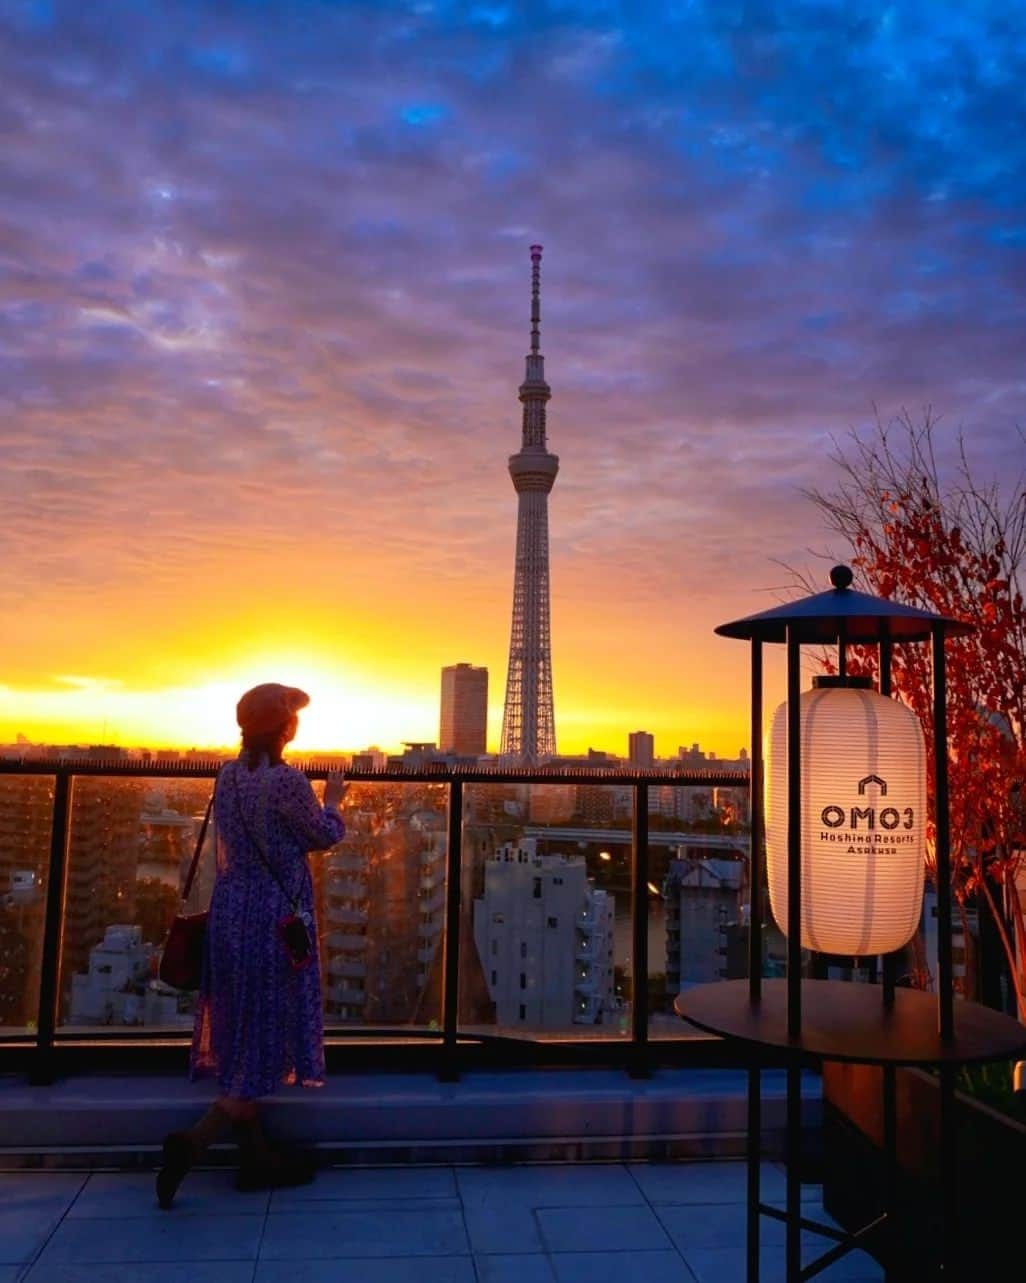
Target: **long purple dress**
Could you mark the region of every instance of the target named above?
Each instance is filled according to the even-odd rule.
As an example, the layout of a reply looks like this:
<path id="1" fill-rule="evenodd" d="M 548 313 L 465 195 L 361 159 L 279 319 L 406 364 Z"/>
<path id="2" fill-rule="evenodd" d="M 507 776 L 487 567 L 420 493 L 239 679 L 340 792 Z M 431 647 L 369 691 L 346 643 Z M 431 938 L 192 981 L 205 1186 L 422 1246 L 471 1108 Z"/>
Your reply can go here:
<path id="1" fill-rule="evenodd" d="M 202 980 L 197 998 L 190 1070 L 192 1078 L 215 1074 L 223 1095 L 250 1100 L 272 1093 L 281 1083 L 324 1084 L 322 1011 L 312 883 L 305 853 L 330 847 L 342 839 L 346 828 L 339 814 L 321 808 L 304 773 L 284 764 L 271 767 L 265 757 L 251 772 L 245 752 L 223 768 L 216 789 L 214 812 L 218 833 L 217 874 L 210 905 Z M 294 970 L 278 933 L 278 922 L 292 911 L 288 900 L 253 848 L 249 834 L 262 849 L 290 896 L 308 916 L 315 951 L 311 965 Z"/>

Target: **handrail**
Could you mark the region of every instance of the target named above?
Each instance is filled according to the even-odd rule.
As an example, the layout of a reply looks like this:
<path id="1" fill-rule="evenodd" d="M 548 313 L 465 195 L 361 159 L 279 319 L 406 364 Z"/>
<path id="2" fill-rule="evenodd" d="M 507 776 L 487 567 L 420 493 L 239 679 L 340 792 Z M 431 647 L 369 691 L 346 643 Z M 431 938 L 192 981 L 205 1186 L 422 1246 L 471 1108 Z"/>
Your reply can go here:
<path id="1" fill-rule="evenodd" d="M 590 783 L 612 785 L 644 784 L 684 787 L 748 787 L 748 771 L 685 768 L 666 770 L 654 768 L 553 767 L 515 768 L 448 765 L 404 769 L 345 769 L 345 778 L 352 782 L 466 783 L 527 784 Z M 181 762 L 110 759 L 0 759 L 0 775 L 70 775 L 151 778 L 213 778 L 226 757 Z M 339 768 L 339 764 L 316 759 L 290 758 L 290 764 L 302 770 L 310 779 L 321 780 Z"/>

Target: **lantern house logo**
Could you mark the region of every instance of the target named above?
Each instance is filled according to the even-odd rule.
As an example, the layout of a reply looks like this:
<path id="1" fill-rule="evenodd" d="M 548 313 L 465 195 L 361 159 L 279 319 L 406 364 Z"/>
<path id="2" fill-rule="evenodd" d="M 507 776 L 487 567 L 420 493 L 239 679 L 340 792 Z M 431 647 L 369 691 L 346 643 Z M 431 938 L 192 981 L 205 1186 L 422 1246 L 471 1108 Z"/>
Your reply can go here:
<path id="1" fill-rule="evenodd" d="M 824 827 L 831 830 L 843 829 L 873 833 L 880 831 L 910 830 L 915 826 L 914 807 L 899 808 L 892 805 L 880 807 L 874 804 L 867 794 L 867 787 L 875 786 L 877 798 L 881 799 L 887 797 L 888 787 L 886 781 L 875 774 L 870 774 L 858 781 L 857 790 L 859 797 L 867 797 L 867 804 L 845 807 L 834 804 L 823 807 L 821 818 Z"/>
<path id="2" fill-rule="evenodd" d="M 858 782 L 858 792 L 860 796 L 865 795 L 866 787 L 871 783 L 877 785 L 880 791 L 880 796 L 887 796 L 887 784 L 882 778 L 874 774 L 870 774 Z"/>

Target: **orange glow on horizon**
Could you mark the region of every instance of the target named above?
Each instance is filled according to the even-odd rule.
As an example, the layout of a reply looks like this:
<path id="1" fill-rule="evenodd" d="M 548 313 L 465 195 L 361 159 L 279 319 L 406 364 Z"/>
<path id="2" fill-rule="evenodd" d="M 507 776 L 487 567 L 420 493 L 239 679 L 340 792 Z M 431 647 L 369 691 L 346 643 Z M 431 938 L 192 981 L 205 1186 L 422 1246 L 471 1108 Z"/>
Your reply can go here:
<path id="1" fill-rule="evenodd" d="M 508 583 L 488 582 L 486 594 L 478 584 L 404 584 L 386 576 L 377 592 L 350 590 L 338 601 L 321 586 L 294 579 L 270 609 L 252 581 L 228 599 L 209 583 L 167 613 L 125 610 L 128 587 L 111 588 L 108 599 L 74 607 L 75 637 L 53 628 L 53 614 L 28 610 L 0 692 L 0 743 L 13 743 L 19 734 L 38 744 L 116 744 L 124 747 L 229 749 L 238 743 L 234 706 L 244 690 L 262 681 L 278 681 L 302 687 L 312 699 L 302 714 L 294 752 L 353 751 L 373 746 L 399 752 L 404 741 L 438 742 L 441 667 L 465 660 L 489 670 L 488 750 L 497 751 L 500 737 L 508 639 Z M 644 611 L 625 604 L 617 628 L 595 629 L 601 603 L 588 599 L 564 604 L 556 594 L 553 656 L 557 743 L 560 754 L 584 754 L 591 747 L 626 757 L 628 733 L 645 729 L 655 736 L 657 756 L 668 758 L 694 743 L 724 759 L 749 746 L 747 648 L 712 636 L 712 623 L 726 615 L 714 603 L 702 604 L 711 618 L 695 616 L 692 603 Z"/>
<path id="2" fill-rule="evenodd" d="M 259 682 L 273 680 L 301 687 L 311 695 L 311 703 L 302 713 L 293 752 L 352 751 L 372 746 L 398 752 L 405 741 L 438 741 L 439 692 L 403 674 L 347 671 L 321 657 L 305 658 L 296 653 L 240 663 L 214 680 L 157 687 L 71 674 L 56 675 L 47 685 L 0 686 L 0 743 L 13 743 L 19 733 L 35 744 L 113 744 L 126 747 L 226 749 L 239 742 L 234 707 L 242 692 Z M 743 709 L 690 710 L 673 718 L 645 691 L 620 707 L 603 700 L 589 709 L 585 703 L 592 683 L 577 673 L 574 704 L 557 705 L 558 750 L 564 754 L 584 753 L 591 747 L 626 755 L 628 732 L 644 728 L 655 735 L 657 754 L 667 757 L 696 742 L 721 757 L 734 757 L 744 740 L 741 731 Z M 496 752 L 501 728 L 503 687 L 492 678 L 489 697 L 488 749 Z"/>

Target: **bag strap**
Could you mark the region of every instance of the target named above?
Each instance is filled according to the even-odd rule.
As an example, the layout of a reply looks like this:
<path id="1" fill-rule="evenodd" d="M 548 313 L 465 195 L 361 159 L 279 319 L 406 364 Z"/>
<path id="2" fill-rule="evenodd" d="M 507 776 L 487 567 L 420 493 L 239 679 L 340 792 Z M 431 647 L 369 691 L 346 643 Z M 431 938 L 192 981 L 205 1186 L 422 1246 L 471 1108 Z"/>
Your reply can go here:
<path id="1" fill-rule="evenodd" d="M 220 777 L 221 771 L 219 770 L 206 810 L 200 831 L 198 836 L 194 853 L 183 889 L 181 898 L 183 903 L 188 901 L 197 871 L 212 811 L 217 785 L 217 781 Z"/>
<path id="2" fill-rule="evenodd" d="M 282 879 L 270 863 L 265 852 L 254 836 L 245 818 L 241 802 L 238 784 L 238 774 L 237 769 L 234 778 L 234 794 L 237 813 L 248 841 L 266 870 L 277 884 L 287 902 L 295 914 L 299 912 L 299 901 L 291 897 Z"/>

